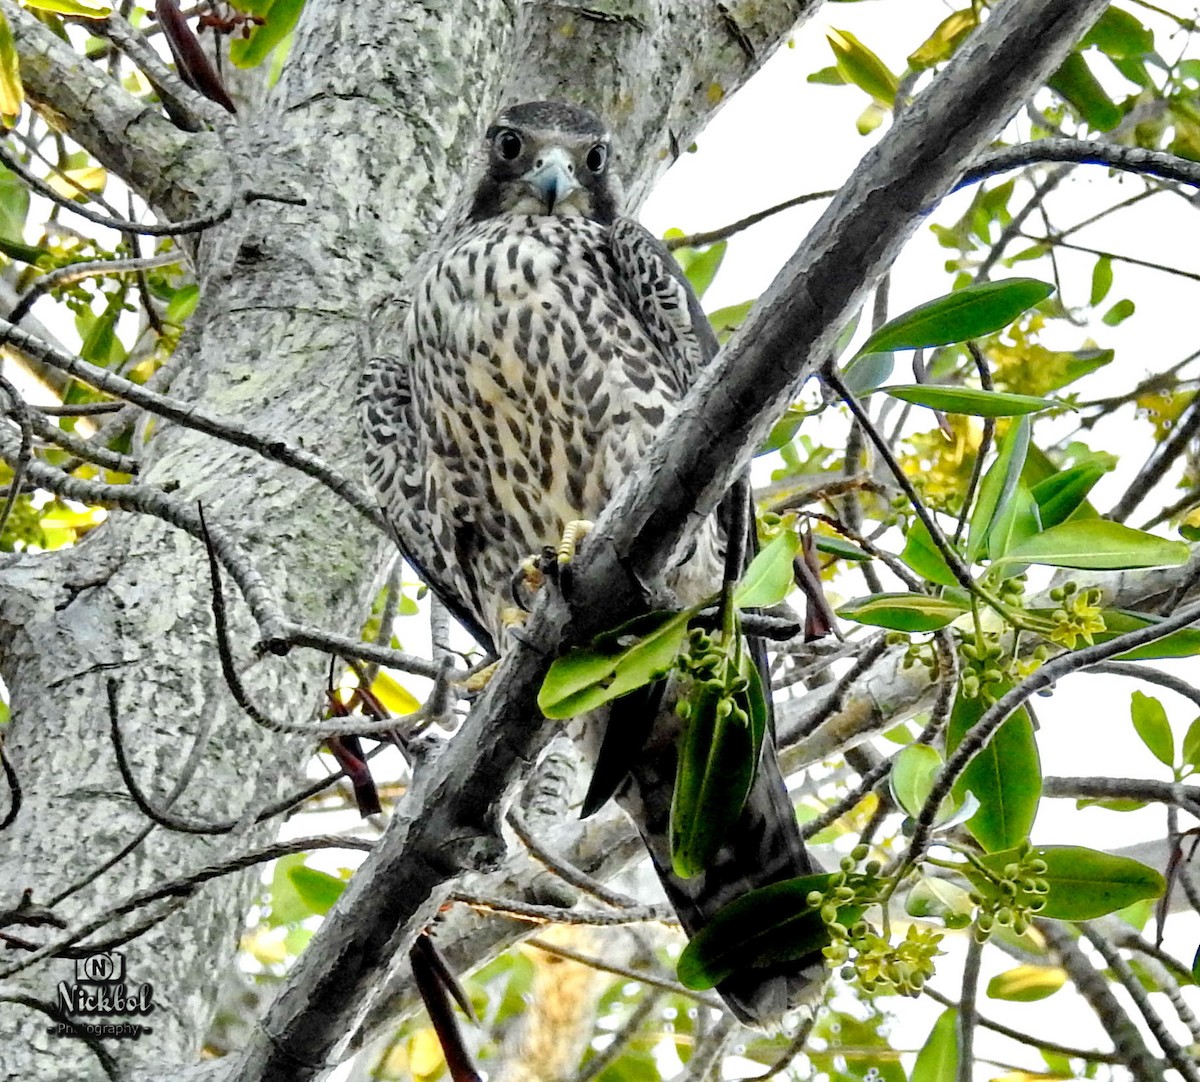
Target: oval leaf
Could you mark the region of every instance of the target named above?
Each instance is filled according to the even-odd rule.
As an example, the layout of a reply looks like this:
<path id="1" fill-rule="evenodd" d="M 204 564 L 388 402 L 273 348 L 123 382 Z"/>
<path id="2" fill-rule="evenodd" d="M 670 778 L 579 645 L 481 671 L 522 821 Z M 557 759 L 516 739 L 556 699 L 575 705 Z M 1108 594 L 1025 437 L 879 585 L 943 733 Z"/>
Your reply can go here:
<path id="1" fill-rule="evenodd" d="M 955 785 L 952 793 L 963 800 L 969 791 L 978 799 L 978 808 L 965 825 L 985 850 L 991 852 L 1013 848 L 1027 837 L 1035 819 L 1041 796 L 1042 778 L 1038 748 L 1031 720 L 1023 707 L 1004 721 L 988 744 L 973 757 Z M 952 754 L 972 727 L 980 720 L 987 705 L 982 696 L 970 700 L 959 695 L 955 702 L 946 736 L 947 754 Z M 997 698 L 1009 689 L 1007 685 L 995 685 Z"/>
<path id="2" fill-rule="evenodd" d="M 948 1009 L 939 1016 L 928 1038 L 918 1054 L 910 1078 L 910 1082 L 956 1082 L 958 1075 L 959 1045 L 958 1036 L 958 1012 L 954 1009 Z"/>
<path id="3" fill-rule="evenodd" d="M 960 342 L 1002 329 L 1024 311 L 1046 299 L 1054 291 L 1054 286 L 1034 279 L 1016 278 L 968 286 L 919 306 L 890 321 L 869 337 L 859 352 L 863 353 L 902 349 L 914 349 Z"/>
<path id="4" fill-rule="evenodd" d="M 799 538 L 794 529 L 785 529 L 768 543 L 755 557 L 747 569 L 735 592 L 734 601 L 738 608 L 764 608 L 772 606 L 784 600 L 793 587 L 793 561 L 799 552 Z"/>
<path id="5" fill-rule="evenodd" d="M 1099 519 L 1066 522 L 1042 532 L 1013 548 L 1004 558 L 1005 562 L 1031 563 L 1088 570 L 1114 570 L 1179 565 L 1187 562 L 1190 554 L 1189 546 L 1185 542 L 1165 540 L 1155 535 L 1106 520 Z"/>
<path id="6" fill-rule="evenodd" d="M 681 955 L 677 967 L 678 980 L 688 988 L 699 991 L 712 988 L 736 971 L 759 967 L 775 962 L 798 961 L 811 957 L 815 966 L 821 962 L 820 952 L 830 939 L 818 910 L 808 906 L 807 897 L 812 890 L 823 891 L 832 877 L 826 873 L 788 880 L 748 892 L 725 906 L 689 941 Z"/>
<path id="7" fill-rule="evenodd" d="M 929 384 L 892 385 L 882 389 L 890 396 L 903 401 L 948 413 L 987 417 L 1018 416 L 1065 405 L 1058 400 L 1019 394 Z"/>
<path id="8" fill-rule="evenodd" d="M 943 765 L 942 757 L 935 748 L 924 744 L 912 744 L 902 750 L 895 756 L 890 774 L 890 786 L 897 803 L 913 818 L 918 817 L 932 790 L 934 782 Z"/>
<path id="9" fill-rule="evenodd" d="M 1051 888 L 1039 916 L 1069 921 L 1089 920 L 1116 911 L 1143 899 L 1159 897 L 1165 888 L 1165 881 L 1157 871 L 1131 859 L 1073 846 L 1034 847 L 1032 855 L 1045 861 L 1048 867 L 1043 877 Z M 982 863 L 1001 876 L 1005 866 L 1020 859 L 1018 851 L 1013 849 L 983 856 Z M 992 898 L 999 896 L 995 884 L 967 865 L 962 872 L 982 894 Z M 1019 890 L 1016 901 L 1026 903 L 1037 897 Z"/>
<path id="10" fill-rule="evenodd" d="M 963 928 L 970 924 L 975 907 L 971 901 L 969 892 L 956 884 L 942 878 L 926 877 L 917 882 L 909 892 L 905 902 L 905 909 L 908 914 L 923 919 L 934 918 L 942 920 L 949 928 Z"/>
<path id="11" fill-rule="evenodd" d="M 1131 704 L 1131 716 L 1134 728 L 1145 745 L 1158 760 L 1169 767 L 1173 767 L 1175 750 L 1173 735 L 1165 709 L 1158 699 L 1136 690 L 1132 693 Z"/>
<path id="12" fill-rule="evenodd" d="M 553 662 L 538 693 L 538 706 L 545 717 L 559 719 L 577 716 L 663 676 L 673 665 L 687 632 L 687 624 L 695 614 L 695 608 L 679 613 L 657 613 L 647 619 L 662 622 L 625 648 L 608 649 L 593 647 L 573 650 Z M 639 629 L 646 626 L 647 617 L 637 621 Z M 619 637 L 619 632 L 606 638 L 612 640 Z"/>
<path id="13" fill-rule="evenodd" d="M 987 995 L 991 998 L 1016 1002 L 1033 1002 L 1047 998 L 1063 987 L 1067 978 L 1066 970 L 1056 966 L 1021 965 L 997 975 L 990 980 L 987 986 Z"/>
<path id="14" fill-rule="evenodd" d="M 1108 465 L 1093 462 L 1056 473 L 1033 486 L 1032 494 L 1037 504 L 1043 529 L 1048 529 L 1065 521 L 1083 505 L 1090 490 L 1108 471 Z"/>
<path id="15" fill-rule="evenodd" d="M 966 606 L 955 600 L 912 593 L 880 593 L 851 601 L 837 610 L 837 615 L 860 623 L 908 632 L 933 631 L 946 626 L 969 610 Z"/>
<path id="16" fill-rule="evenodd" d="M 970 518 L 967 543 L 967 561 L 972 564 L 982 557 L 987 550 L 988 537 L 1000 508 L 1010 500 L 1019 482 L 1028 452 L 1030 439 L 1030 423 L 1028 417 L 1022 417 L 1011 426 L 999 445 L 997 457 L 984 476 Z"/>

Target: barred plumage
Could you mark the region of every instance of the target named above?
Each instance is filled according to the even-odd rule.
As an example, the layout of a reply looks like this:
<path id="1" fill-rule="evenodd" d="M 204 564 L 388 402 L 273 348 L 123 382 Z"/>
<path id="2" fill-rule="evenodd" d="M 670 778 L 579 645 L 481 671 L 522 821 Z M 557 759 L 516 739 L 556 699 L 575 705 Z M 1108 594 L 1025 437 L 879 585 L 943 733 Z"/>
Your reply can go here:
<path id="1" fill-rule="evenodd" d="M 717 344 L 694 296 L 663 246 L 638 224 L 615 216 L 616 196 L 607 168 L 609 137 L 594 116 L 568 105 L 537 103 L 509 108 L 487 132 L 485 169 L 467 222 L 454 234 L 416 289 L 398 356 L 376 359 L 367 375 L 363 407 L 368 476 L 407 556 L 480 640 L 502 650 L 511 579 L 523 558 L 557 542 L 567 522 L 598 517 L 612 493 L 644 454 Z M 633 719 L 646 744 L 619 798 L 634 815 L 685 927 L 692 931 L 745 889 L 812 871 L 768 741 L 761 773 L 734 836 L 704 875 L 684 882 L 671 875 L 665 830 L 675 763 L 673 715 Z M 719 989 L 740 1018 L 757 1023 L 771 1018 L 811 991 L 820 964 L 806 963 L 732 978 Z M 685 604 L 697 601 L 719 589 L 723 545 L 715 518 L 675 557 L 668 579 Z"/>

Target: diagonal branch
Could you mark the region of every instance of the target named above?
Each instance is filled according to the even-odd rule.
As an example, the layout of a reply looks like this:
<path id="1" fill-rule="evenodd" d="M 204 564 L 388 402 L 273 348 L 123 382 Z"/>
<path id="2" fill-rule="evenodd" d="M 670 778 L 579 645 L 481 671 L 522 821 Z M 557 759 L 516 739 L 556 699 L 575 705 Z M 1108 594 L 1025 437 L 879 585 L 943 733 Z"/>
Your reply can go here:
<path id="1" fill-rule="evenodd" d="M 876 146 L 763 298 L 749 322 L 701 377 L 652 450 L 596 525 L 578 564 L 571 601 L 547 594 L 538 601 L 524 636 L 502 664 L 463 728 L 430 769 L 421 772 L 408 799 L 300 959 L 229 1076 L 238 1079 L 311 1079 L 323 1071 L 336 1046 L 365 1008 L 380 971 L 432 919 L 453 877 L 464 869 L 492 867 L 505 852 L 497 816 L 508 780 L 537 753 L 553 727 L 536 713 L 535 690 L 562 644 L 588 637 L 646 606 L 646 594 L 682 538 L 713 511 L 802 380 L 829 351 L 846 319 L 922 220 L 923 214 L 952 188 L 964 166 L 984 148 L 1105 7 L 1104 0 L 1009 0 L 976 32 L 927 91 Z"/>

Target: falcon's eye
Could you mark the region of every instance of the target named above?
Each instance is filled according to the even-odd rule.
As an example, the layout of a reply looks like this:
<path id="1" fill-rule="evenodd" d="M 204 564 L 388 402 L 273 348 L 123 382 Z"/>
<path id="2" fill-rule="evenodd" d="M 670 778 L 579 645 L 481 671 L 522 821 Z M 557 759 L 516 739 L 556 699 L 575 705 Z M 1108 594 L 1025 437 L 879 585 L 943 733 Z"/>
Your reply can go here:
<path id="1" fill-rule="evenodd" d="M 602 143 L 598 143 L 588 152 L 585 162 L 588 169 L 594 173 L 598 173 L 602 171 L 607 163 L 608 151 L 606 144 Z"/>
<path id="2" fill-rule="evenodd" d="M 509 161 L 515 160 L 521 153 L 523 149 L 523 141 L 518 133 L 510 129 L 505 129 L 498 133 L 494 140 L 494 145 L 500 157 Z"/>

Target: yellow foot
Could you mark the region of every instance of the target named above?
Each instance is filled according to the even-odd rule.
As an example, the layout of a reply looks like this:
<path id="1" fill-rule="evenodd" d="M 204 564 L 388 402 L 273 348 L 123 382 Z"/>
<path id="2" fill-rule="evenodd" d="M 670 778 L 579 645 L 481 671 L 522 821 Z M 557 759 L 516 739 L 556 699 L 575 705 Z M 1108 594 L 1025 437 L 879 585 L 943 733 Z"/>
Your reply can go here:
<path id="1" fill-rule="evenodd" d="M 569 521 L 564 528 L 561 540 L 556 550 L 557 563 L 560 569 L 570 562 L 574 558 L 579 542 L 593 530 L 595 524 L 588 520 L 580 520 Z"/>
<path id="2" fill-rule="evenodd" d="M 468 693 L 477 693 L 482 691 L 488 684 L 500 664 L 498 660 L 473 673 L 462 681 L 462 685 Z M 507 631 L 524 625 L 528 617 L 528 612 L 514 606 L 507 606 L 501 610 L 500 617 L 503 630 Z"/>
<path id="3" fill-rule="evenodd" d="M 461 684 L 468 693 L 479 693 L 487 686 L 501 662 L 496 661 L 468 676 Z"/>

